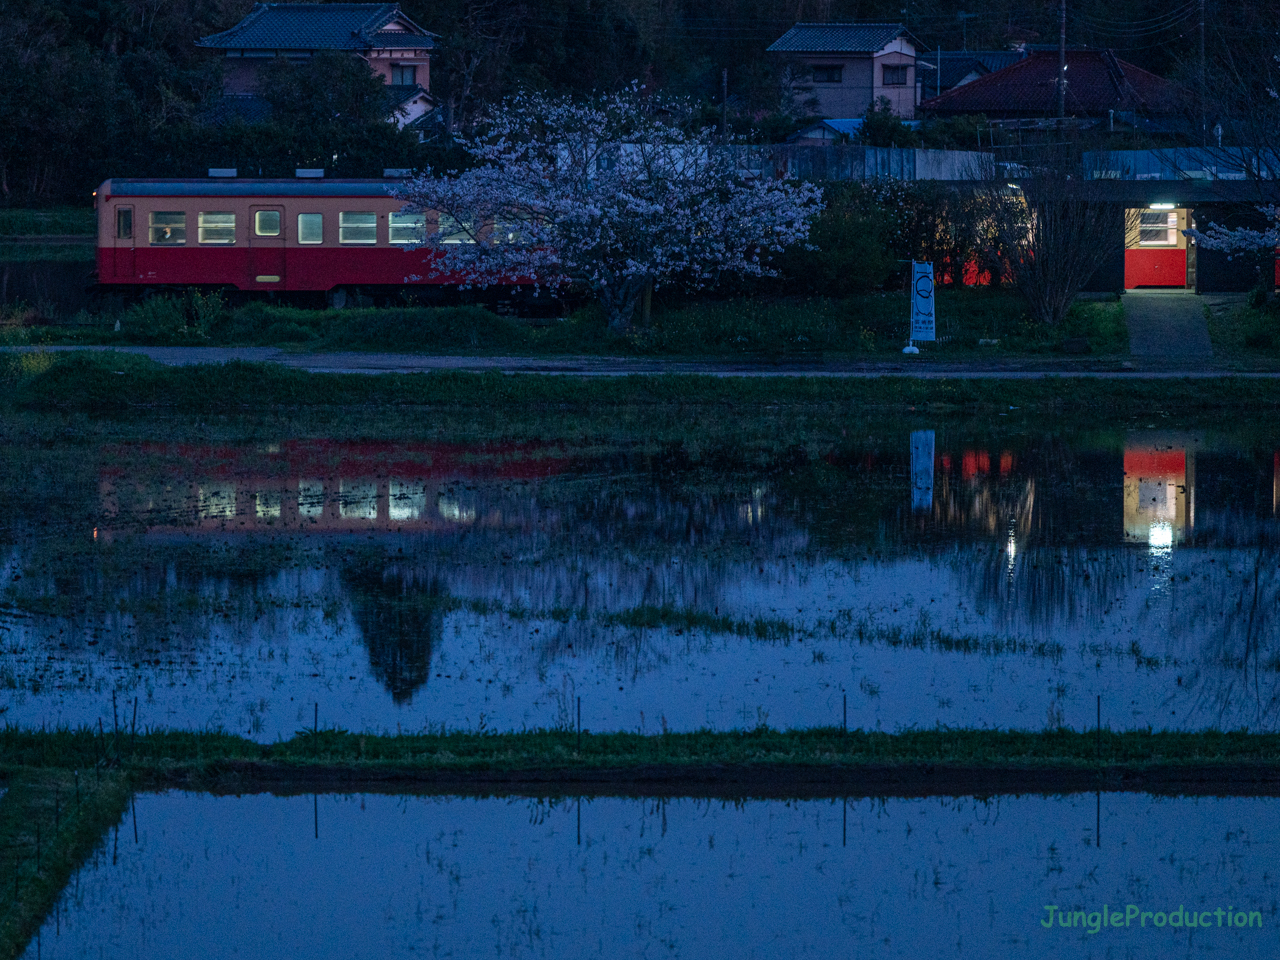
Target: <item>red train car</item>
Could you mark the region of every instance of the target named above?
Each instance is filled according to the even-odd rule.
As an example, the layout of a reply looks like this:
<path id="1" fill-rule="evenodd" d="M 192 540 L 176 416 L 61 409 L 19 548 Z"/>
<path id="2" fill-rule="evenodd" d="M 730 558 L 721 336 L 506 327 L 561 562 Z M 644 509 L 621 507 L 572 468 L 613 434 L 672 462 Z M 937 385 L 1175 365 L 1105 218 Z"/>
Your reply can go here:
<path id="1" fill-rule="evenodd" d="M 469 242 L 456 226 L 432 213 L 403 213 L 403 202 L 391 196 L 388 180 L 113 179 L 103 182 L 95 195 L 98 227 L 97 276 L 101 289 L 116 289 L 197 286 L 256 292 L 310 292 L 342 297 L 345 291 L 445 287 L 457 282 L 432 266 L 438 254 L 428 247 L 408 248 L 443 227 L 458 242 Z"/>

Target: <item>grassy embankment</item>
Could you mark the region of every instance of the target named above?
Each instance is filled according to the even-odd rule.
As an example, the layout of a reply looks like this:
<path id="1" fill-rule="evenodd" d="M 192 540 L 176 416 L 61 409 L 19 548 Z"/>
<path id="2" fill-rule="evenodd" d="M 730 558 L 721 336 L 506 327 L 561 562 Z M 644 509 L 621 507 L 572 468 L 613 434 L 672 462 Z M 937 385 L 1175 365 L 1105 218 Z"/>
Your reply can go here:
<path id="1" fill-rule="evenodd" d="M 1280 407 L 1280 385 L 1264 379 L 1183 380 L 979 380 L 882 377 L 869 379 L 787 378 L 723 378 L 711 376 L 636 376 L 609 378 L 581 378 L 444 372 L 377 376 L 308 373 L 274 365 L 238 363 L 171 368 L 132 354 L 108 353 L 0 354 L 0 398 L 27 409 L 95 414 L 157 411 L 243 413 L 278 408 L 430 407 L 483 409 L 513 420 L 534 411 L 563 413 L 586 412 L 601 416 L 606 408 L 707 408 L 726 412 L 739 407 L 776 412 L 781 409 L 882 410 L 890 412 L 1014 412 L 1020 419 L 1042 415 L 1113 417 L 1126 411 L 1176 411 L 1182 420 L 1234 410 L 1255 413 Z"/>
<path id="2" fill-rule="evenodd" d="M 53 765 L 8 770 L 7 791 L 0 800 L 0 958 L 18 957 L 41 924 L 73 873 L 88 859 L 106 831 L 120 820 L 134 791 L 129 776 L 90 763 L 75 770 Z"/>
<path id="3" fill-rule="evenodd" d="M 44 210 L 0 209 L 0 263 L 28 263 L 33 261 L 83 263 L 88 267 L 94 260 L 93 236 L 96 226 L 94 210 L 83 208 L 62 207 Z M 12 324 L 15 316 L 34 318 L 29 308 L 15 310 L 11 308 L 0 312 L 0 320 Z"/>
<path id="4" fill-rule="evenodd" d="M 803 792 L 824 784 L 830 791 L 860 782 L 869 789 L 892 793 L 893 773 L 927 772 L 942 787 L 959 771 L 1000 784 L 1000 776 L 1060 776 L 1065 789 L 1074 774 L 1099 775 L 1112 787 L 1125 778 L 1190 779 L 1200 776 L 1249 781 L 1280 783 L 1280 735 L 1237 732 L 1170 733 L 1093 731 L 910 730 L 892 734 L 835 728 L 781 731 L 763 727 L 745 731 L 645 734 L 539 730 L 507 734 L 434 732 L 425 734 L 373 735 L 326 729 L 301 731 L 290 740 L 266 744 L 223 733 L 150 732 L 135 735 L 90 729 L 44 732 L 7 728 L 0 732 L 0 769 L 13 773 L 93 770 L 101 762 L 128 776 L 135 786 L 215 786 L 240 780 L 323 779 L 337 785 L 346 780 L 510 784 L 533 781 L 612 784 L 621 789 L 653 781 L 679 793 L 682 781 L 688 786 L 720 783 L 731 793 L 737 783 L 749 794 L 752 782 L 785 792 L 789 783 Z"/>
<path id="5" fill-rule="evenodd" d="M 1236 360 L 1274 359 L 1280 356 L 1280 301 L 1273 300 L 1269 302 L 1255 294 L 1248 303 L 1224 303 L 1219 308 L 1207 310 L 1209 332 L 1215 355 L 1222 358 Z"/>
<path id="6" fill-rule="evenodd" d="M 10 327 L 5 336 L 12 343 L 278 346 L 301 351 L 361 350 L 474 354 L 773 357 L 865 357 L 897 354 L 905 338 L 908 303 L 904 294 L 869 294 L 840 300 L 825 297 L 678 301 L 656 308 L 651 324 L 624 335 L 610 332 L 599 308 L 585 308 L 564 319 L 534 325 L 475 306 L 323 310 L 277 306 L 256 302 L 233 308 L 218 296 L 191 293 L 181 297 L 158 297 L 126 307 L 119 305 L 62 319 L 61 325 Z M 1065 341 L 1087 341 L 1094 355 L 1127 354 L 1128 342 L 1120 301 L 1077 303 L 1062 330 L 1032 324 L 1018 296 L 1006 291 L 963 290 L 941 292 L 938 309 L 940 342 L 922 345 L 926 354 L 955 359 L 1059 352 Z"/>

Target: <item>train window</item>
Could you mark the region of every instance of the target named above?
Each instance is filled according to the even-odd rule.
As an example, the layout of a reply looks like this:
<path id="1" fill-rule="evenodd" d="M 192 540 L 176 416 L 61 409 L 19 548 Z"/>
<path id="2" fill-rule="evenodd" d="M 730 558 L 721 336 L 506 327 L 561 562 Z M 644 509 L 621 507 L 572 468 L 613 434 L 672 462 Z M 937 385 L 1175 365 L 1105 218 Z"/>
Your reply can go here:
<path id="1" fill-rule="evenodd" d="M 519 217 L 495 218 L 492 239 L 494 243 L 517 245 L 528 242 L 528 227 L 525 221 Z"/>
<path id="2" fill-rule="evenodd" d="M 422 243 L 425 238 L 425 214 L 419 213 L 390 213 L 390 219 L 389 230 L 390 234 L 389 239 L 391 244 L 409 244 Z"/>
<path id="3" fill-rule="evenodd" d="M 281 234 L 281 215 L 279 211 L 271 210 L 257 210 L 255 214 L 255 235 L 262 237 L 275 237 Z"/>
<path id="4" fill-rule="evenodd" d="M 166 212 L 154 211 L 149 214 L 150 241 L 151 245 L 180 245 L 185 244 L 185 212 Z"/>
<path id="5" fill-rule="evenodd" d="M 117 208 L 116 215 L 116 239 L 133 239 L 133 209 L 130 207 Z"/>
<path id="6" fill-rule="evenodd" d="M 235 214 L 231 212 L 199 212 L 198 217 L 198 241 L 203 244 L 233 244 L 235 240 Z"/>
<path id="7" fill-rule="evenodd" d="M 377 215 L 373 212 L 340 212 L 339 217 L 339 242 L 346 244 L 373 244 L 377 242 Z"/>
<path id="8" fill-rule="evenodd" d="M 298 243 L 303 244 L 319 244 L 323 242 L 323 213 L 301 213 L 297 217 Z"/>
<path id="9" fill-rule="evenodd" d="M 469 222 L 460 222 L 448 214 L 441 214 L 439 220 L 440 244 L 467 244 L 475 242 L 473 224 Z"/>

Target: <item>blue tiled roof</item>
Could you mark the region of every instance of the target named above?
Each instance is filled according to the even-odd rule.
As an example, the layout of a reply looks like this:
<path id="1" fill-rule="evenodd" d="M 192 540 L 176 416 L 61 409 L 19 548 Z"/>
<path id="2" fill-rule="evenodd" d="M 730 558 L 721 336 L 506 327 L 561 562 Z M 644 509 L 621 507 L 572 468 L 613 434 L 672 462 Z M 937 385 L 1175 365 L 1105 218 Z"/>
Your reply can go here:
<path id="1" fill-rule="evenodd" d="M 901 24 L 891 23 L 798 23 L 766 49 L 772 52 L 821 53 L 849 52 L 854 53 L 876 53 L 901 35 L 915 42 Z"/>
<path id="2" fill-rule="evenodd" d="M 222 49 L 295 50 L 363 50 L 376 47 L 433 47 L 432 35 L 403 16 L 398 3 L 370 4 L 333 3 L 258 3 L 240 23 L 228 30 L 198 40 L 198 46 Z M 396 20 L 408 28 L 404 31 L 383 31 L 384 27 Z"/>

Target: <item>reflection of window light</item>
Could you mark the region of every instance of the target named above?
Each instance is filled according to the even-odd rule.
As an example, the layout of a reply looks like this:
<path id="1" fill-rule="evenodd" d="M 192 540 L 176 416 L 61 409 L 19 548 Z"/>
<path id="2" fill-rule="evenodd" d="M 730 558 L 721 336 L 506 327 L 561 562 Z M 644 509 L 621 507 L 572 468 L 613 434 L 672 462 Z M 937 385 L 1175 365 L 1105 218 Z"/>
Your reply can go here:
<path id="1" fill-rule="evenodd" d="M 319 517 L 323 515 L 324 501 L 324 487 L 322 482 L 318 480 L 300 480 L 298 486 L 298 512 L 301 517 Z"/>
<path id="2" fill-rule="evenodd" d="M 1160 550 L 1167 550 L 1173 546 L 1173 529 L 1172 524 L 1166 521 L 1158 521 L 1151 525 L 1149 533 L 1149 543 L 1153 552 Z"/>
<path id="3" fill-rule="evenodd" d="M 227 519 L 234 518 L 236 510 L 236 492 L 234 483 L 227 482 L 198 487 L 198 516 L 203 519 Z"/>
<path id="4" fill-rule="evenodd" d="M 282 511 L 282 499 L 280 491 L 261 491 L 256 494 L 256 514 L 259 519 L 277 519 L 281 517 Z"/>
<path id="5" fill-rule="evenodd" d="M 464 523 L 473 523 L 476 517 L 476 510 L 472 507 L 463 507 L 454 499 L 441 496 L 438 501 L 438 510 L 442 518 L 453 522 Z"/>
<path id="6" fill-rule="evenodd" d="M 389 490 L 389 516 L 392 521 L 419 520 L 426 509 L 426 496 L 424 484 L 391 480 Z"/>
<path id="7" fill-rule="evenodd" d="M 370 482 L 353 482 L 340 480 L 339 497 L 339 510 L 341 518 L 367 520 L 375 520 L 377 516 L 377 484 Z"/>

